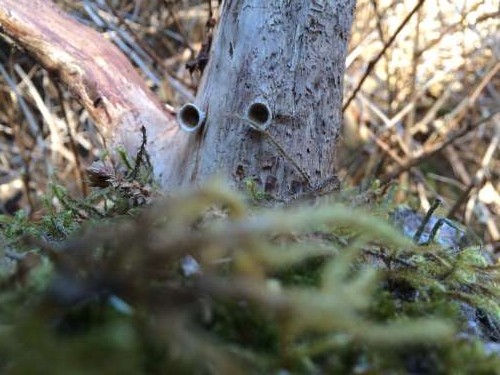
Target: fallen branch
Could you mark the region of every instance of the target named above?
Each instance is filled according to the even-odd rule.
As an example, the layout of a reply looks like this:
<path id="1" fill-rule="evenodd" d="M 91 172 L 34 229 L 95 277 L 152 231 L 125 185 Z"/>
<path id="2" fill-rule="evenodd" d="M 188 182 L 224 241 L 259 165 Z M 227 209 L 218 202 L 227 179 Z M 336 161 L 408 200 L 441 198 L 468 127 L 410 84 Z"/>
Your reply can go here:
<path id="1" fill-rule="evenodd" d="M 46 69 L 68 87 L 71 92 L 87 110 L 106 140 L 111 153 L 118 147 L 123 147 L 130 155 L 135 155 L 141 145 L 142 137 L 141 128 L 145 126 L 148 136 L 147 152 L 150 156 L 156 176 L 162 181 L 166 181 L 168 173 L 172 169 L 172 163 L 177 163 L 179 147 L 183 147 L 183 135 L 179 134 L 174 115 L 166 111 L 160 101 L 151 93 L 144 80 L 118 48 L 96 31 L 79 23 L 64 13 L 49 0 L 1 0 L 0 5 L 0 32 L 6 35 L 18 46 L 30 54 Z"/>

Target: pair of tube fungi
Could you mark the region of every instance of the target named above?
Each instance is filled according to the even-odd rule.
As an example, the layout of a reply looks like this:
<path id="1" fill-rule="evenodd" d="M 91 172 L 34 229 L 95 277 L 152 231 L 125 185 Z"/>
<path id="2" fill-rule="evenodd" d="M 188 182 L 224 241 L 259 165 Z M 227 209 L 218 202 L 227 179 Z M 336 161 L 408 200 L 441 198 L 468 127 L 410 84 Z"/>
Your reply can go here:
<path id="1" fill-rule="evenodd" d="M 177 115 L 178 124 L 183 131 L 190 132 L 195 132 L 203 126 L 206 120 L 206 113 L 195 104 L 191 103 L 186 103 L 178 110 Z M 271 121 L 272 115 L 270 108 L 264 101 L 255 101 L 250 104 L 243 119 L 255 125 L 258 129 L 262 131 L 266 129 Z"/>

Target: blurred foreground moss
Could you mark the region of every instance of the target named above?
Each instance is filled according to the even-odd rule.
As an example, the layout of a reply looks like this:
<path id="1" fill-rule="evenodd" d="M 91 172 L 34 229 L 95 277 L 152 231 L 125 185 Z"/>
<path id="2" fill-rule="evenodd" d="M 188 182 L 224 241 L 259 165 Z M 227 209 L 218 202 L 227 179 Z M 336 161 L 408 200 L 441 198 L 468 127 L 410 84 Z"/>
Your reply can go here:
<path id="1" fill-rule="evenodd" d="M 112 204 L 124 189 L 115 191 L 102 203 L 71 201 L 58 186 L 52 191 L 60 201 L 66 200 L 62 210 L 48 210 L 48 215 L 36 224 L 21 216 L 1 219 L 1 237 L 6 261 L 0 286 L 0 370 L 9 373 L 51 373 L 55 374 L 104 373 L 205 373 L 226 374 L 249 373 L 357 373 L 494 374 L 500 367 L 500 354 L 489 354 L 487 345 L 495 342 L 499 319 L 499 268 L 488 263 L 477 246 L 450 252 L 433 243 L 418 247 L 387 222 L 389 210 L 379 205 L 371 213 L 334 202 L 273 209 L 251 206 L 246 198 L 215 183 L 200 190 L 152 201 L 141 209 L 129 203 Z M 485 329 L 471 333 L 466 329 L 471 320 L 467 314 L 483 314 Z"/>

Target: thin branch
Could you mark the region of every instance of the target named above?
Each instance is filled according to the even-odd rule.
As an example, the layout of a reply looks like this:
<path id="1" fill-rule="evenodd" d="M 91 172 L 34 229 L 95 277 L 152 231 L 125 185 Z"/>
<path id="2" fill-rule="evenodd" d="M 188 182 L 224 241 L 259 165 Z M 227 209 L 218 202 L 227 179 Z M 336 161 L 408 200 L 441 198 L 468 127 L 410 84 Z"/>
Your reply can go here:
<path id="1" fill-rule="evenodd" d="M 349 98 L 345 103 L 342 110 L 345 111 L 360 90 L 364 82 L 370 74 L 373 69 L 377 63 L 385 53 L 386 51 L 392 44 L 396 38 L 412 17 L 418 10 L 423 4 L 426 0 L 420 0 L 413 9 L 401 23 L 398 27 L 395 32 L 387 42 L 377 56 L 370 61 L 365 72 L 365 73 Z"/>
<path id="2" fill-rule="evenodd" d="M 392 172 L 387 174 L 381 178 L 381 183 L 387 183 L 393 179 L 397 177 L 402 173 L 420 164 L 425 160 L 429 158 L 455 142 L 459 139 L 477 128 L 490 120 L 496 115 L 500 113 L 500 109 L 495 111 L 485 118 L 482 119 L 476 123 L 471 125 L 466 126 L 455 134 L 451 136 L 445 141 L 440 144 L 433 147 L 428 150 L 419 156 L 415 158 L 410 160 L 402 165 Z"/>
<path id="3" fill-rule="evenodd" d="M 71 150 L 73 154 L 75 162 L 75 176 L 80 186 L 83 196 L 88 196 L 88 187 L 86 183 L 83 175 L 83 171 L 81 163 L 80 156 L 77 149 L 75 140 L 73 136 L 70 124 L 71 120 L 70 115 L 68 111 L 67 104 L 64 99 L 64 95 L 60 85 L 56 83 L 54 85 L 56 88 L 62 112 L 65 119 L 64 123 L 65 123 L 69 141 Z"/>

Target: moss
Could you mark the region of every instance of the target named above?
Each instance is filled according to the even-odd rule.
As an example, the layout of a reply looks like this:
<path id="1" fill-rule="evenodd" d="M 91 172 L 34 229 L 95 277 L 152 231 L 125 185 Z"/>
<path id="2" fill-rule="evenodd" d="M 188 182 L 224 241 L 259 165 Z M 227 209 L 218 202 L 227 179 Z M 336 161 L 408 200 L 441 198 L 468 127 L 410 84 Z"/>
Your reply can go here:
<path id="1" fill-rule="evenodd" d="M 308 259 L 301 263 L 292 266 L 286 267 L 275 274 L 274 276 L 280 280 L 285 286 L 301 286 L 318 287 L 320 284 L 322 272 L 326 261 L 324 257 L 317 257 Z"/>
<path id="2" fill-rule="evenodd" d="M 291 373 L 494 373 L 500 357 L 487 355 L 483 340 L 459 333 L 468 322 L 461 309 L 465 302 L 477 314 L 482 313 L 485 326 L 498 320 L 498 268 L 488 264 L 477 246 L 450 253 L 436 244 L 417 247 L 380 218 L 388 216 L 386 204 L 373 207 L 374 215 L 336 203 L 285 209 L 256 209 L 247 205 L 244 198 L 216 184 L 140 208 L 128 203 L 121 216 L 114 199 L 125 191 L 117 185 L 102 195 L 96 194 L 82 201 L 71 200 L 61 188 L 51 191 L 63 204 L 60 210 L 49 208 L 47 217 L 35 224 L 22 215 L 3 219 L 2 236 L 19 255 L 36 254 L 38 262 L 17 261 L 15 269 L 4 272 L 0 300 L 0 353 L 2 369 L 8 372 L 30 373 L 42 368 L 53 373 L 130 373 L 174 371 L 178 373 L 270 373 L 285 370 Z M 182 259 L 188 255 L 199 263 L 200 272 L 183 276 Z M 37 241 L 25 241 L 27 233 Z"/>
<path id="3" fill-rule="evenodd" d="M 271 317 L 259 310 L 257 306 L 250 306 L 244 301 L 232 301 L 228 301 L 217 303 L 214 309 L 213 324 L 210 331 L 229 344 L 241 346 L 267 356 L 278 355 L 279 351 L 278 340 L 278 330 Z"/>

